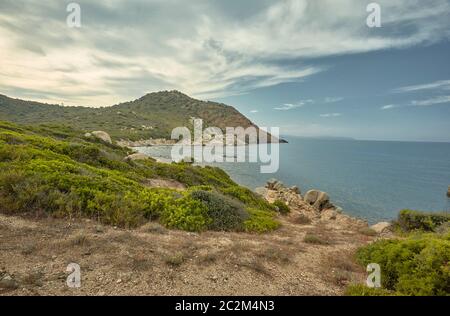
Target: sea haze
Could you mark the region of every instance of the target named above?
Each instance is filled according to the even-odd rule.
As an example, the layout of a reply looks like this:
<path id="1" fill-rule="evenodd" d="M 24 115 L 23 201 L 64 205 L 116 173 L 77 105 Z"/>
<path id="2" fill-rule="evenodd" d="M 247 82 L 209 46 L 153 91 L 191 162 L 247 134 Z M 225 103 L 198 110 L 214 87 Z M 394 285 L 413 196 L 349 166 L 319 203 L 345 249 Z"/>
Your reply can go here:
<path id="1" fill-rule="evenodd" d="M 269 178 L 276 178 L 288 185 L 298 185 L 303 193 L 310 189 L 318 189 L 328 192 L 333 203 L 342 207 L 347 214 L 367 219 L 371 223 L 395 218 L 399 210 L 407 208 L 428 211 L 450 211 L 450 200 L 446 196 L 447 188 L 450 184 L 450 143 L 401 142 L 313 139 L 288 137 L 289 144 L 280 144 L 280 168 L 276 174 L 260 174 L 259 163 L 216 163 L 212 164 L 226 170 L 235 181 L 252 189 L 264 185 Z M 150 155 L 166 158 L 170 157 L 171 147 L 158 146 L 137 148 L 139 151 Z"/>

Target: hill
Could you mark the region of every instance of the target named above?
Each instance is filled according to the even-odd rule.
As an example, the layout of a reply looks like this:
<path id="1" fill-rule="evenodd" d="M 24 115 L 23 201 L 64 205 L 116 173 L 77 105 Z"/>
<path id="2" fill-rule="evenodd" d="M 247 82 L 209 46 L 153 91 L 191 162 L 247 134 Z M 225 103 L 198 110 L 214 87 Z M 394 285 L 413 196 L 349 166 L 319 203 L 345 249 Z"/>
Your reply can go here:
<path id="1" fill-rule="evenodd" d="M 115 140 L 128 140 L 133 141 L 160 138 L 170 139 L 172 129 L 181 126 L 191 127 L 191 121 L 193 117 L 203 119 L 204 128 L 210 126 L 220 127 L 223 131 L 226 127 L 234 127 L 241 126 L 245 128 L 252 126 L 259 128 L 232 106 L 214 102 L 197 100 L 177 91 L 165 91 L 148 94 L 136 100 L 119 104 L 109 107 L 94 108 L 88 107 L 68 107 L 9 98 L 0 94 L 0 117 L 5 120 L 25 124 L 59 124 L 68 125 L 80 130 L 86 131 L 101 130 L 108 132 Z"/>

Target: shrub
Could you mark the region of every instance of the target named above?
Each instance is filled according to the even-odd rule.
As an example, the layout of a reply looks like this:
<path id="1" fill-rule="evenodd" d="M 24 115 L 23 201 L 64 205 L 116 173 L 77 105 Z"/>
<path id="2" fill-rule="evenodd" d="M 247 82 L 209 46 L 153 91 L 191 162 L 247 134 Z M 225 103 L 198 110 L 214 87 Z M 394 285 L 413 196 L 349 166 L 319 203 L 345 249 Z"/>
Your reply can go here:
<path id="1" fill-rule="evenodd" d="M 174 254 L 166 255 L 164 258 L 164 260 L 166 264 L 173 267 L 177 267 L 181 265 L 185 260 L 185 257 L 183 253 L 179 252 L 178 252 Z"/>
<path id="2" fill-rule="evenodd" d="M 275 200 L 272 205 L 276 207 L 277 211 L 281 214 L 285 215 L 289 213 L 290 212 L 290 208 L 286 205 L 286 203 L 280 200 Z"/>
<path id="3" fill-rule="evenodd" d="M 314 235 L 310 233 L 307 233 L 304 238 L 303 241 L 306 243 L 320 245 L 328 245 L 329 243 L 329 242 L 323 239 L 318 236 Z"/>
<path id="4" fill-rule="evenodd" d="M 394 292 L 390 291 L 380 288 L 370 288 L 364 285 L 358 284 L 354 284 L 349 286 L 348 286 L 345 292 L 346 297 L 347 296 L 394 296 L 397 294 Z"/>
<path id="5" fill-rule="evenodd" d="M 433 231 L 439 226 L 446 222 L 450 222 L 450 214 L 442 213 L 428 213 L 409 210 L 402 210 L 399 214 L 397 222 L 401 229 L 406 232 L 414 230 Z"/>
<path id="6" fill-rule="evenodd" d="M 281 225 L 274 218 L 275 214 L 273 212 L 269 212 L 250 208 L 248 210 L 250 218 L 244 222 L 244 229 L 248 232 L 252 232 L 263 233 L 271 231 L 276 229 Z"/>
<path id="7" fill-rule="evenodd" d="M 202 231 L 207 228 L 211 221 L 208 215 L 206 206 L 202 202 L 187 198 L 182 199 L 178 200 L 172 205 L 168 206 L 161 215 L 161 222 L 169 228 L 172 228 L 189 231 Z"/>
<path id="8" fill-rule="evenodd" d="M 249 189 L 241 186 L 234 185 L 221 189 L 222 193 L 237 199 L 245 204 L 254 208 L 257 208 L 266 211 L 276 211 L 275 207 L 273 206 L 264 199 L 260 197 L 255 193 Z"/>
<path id="9" fill-rule="evenodd" d="M 208 216 L 211 220 L 208 228 L 212 230 L 223 231 L 241 231 L 244 227 L 243 222 L 249 218 L 248 214 L 245 210 L 243 204 L 221 194 L 213 191 L 205 191 L 199 190 L 191 193 L 191 197 L 202 202 L 206 207 Z"/>
<path id="10" fill-rule="evenodd" d="M 292 217 L 292 222 L 296 224 L 303 225 L 307 225 L 311 224 L 312 220 L 310 218 L 303 214 L 298 214 L 298 215 L 293 218 Z"/>
<path id="11" fill-rule="evenodd" d="M 388 290 L 397 292 L 404 295 L 450 295 L 450 269 L 449 265 L 450 255 L 450 233 L 445 236 L 440 236 L 436 234 L 420 234 L 411 236 L 403 240 L 383 240 L 367 246 L 358 250 L 357 256 L 358 261 L 364 266 L 370 263 L 377 263 L 380 265 L 382 274 L 381 278 L 383 287 Z"/>

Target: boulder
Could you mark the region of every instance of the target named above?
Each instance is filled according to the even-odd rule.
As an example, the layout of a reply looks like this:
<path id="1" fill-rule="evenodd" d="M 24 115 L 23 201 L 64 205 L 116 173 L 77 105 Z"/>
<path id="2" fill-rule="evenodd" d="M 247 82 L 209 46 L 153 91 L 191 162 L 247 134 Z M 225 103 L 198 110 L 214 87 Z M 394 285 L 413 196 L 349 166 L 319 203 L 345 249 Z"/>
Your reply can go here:
<path id="1" fill-rule="evenodd" d="M 325 209 L 321 214 L 321 218 L 327 220 L 336 220 L 338 213 L 335 209 Z"/>
<path id="2" fill-rule="evenodd" d="M 127 161 L 146 160 L 150 158 L 150 157 L 144 154 L 140 153 L 133 153 L 135 154 L 128 155 L 128 156 L 123 159 Z"/>
<path id="3" fill-rule="evenodd" d="M 89 138 L 93 136 L 92 135 L 91 133 L 85 133 L 84 136 L 85 137 Z"/>
<path id="4" fill-rule="evenodd" d="M 283 183 L 284 182 L 278 181 L 277 181 L 273 187 L 274 190 L 279 191 L 283 190 L 285 187 Z"/>
<path id="5" fill-rule="evenodd" d="M 268 189 L 263 187 L 259 187 L 255 189 L 255 193 L 263 197 L 265 197 L 267 193 Z"/>
<path id="6" fill-rule="evenodd" d="M 335 209 L 334 205 L 330 203 L 330 199 L 327 193 L 317 190 L 311 190 L 306 193 L 306 194 L 304 198 L 304 201 L 318 210 L 323 211 L 321 210 L 330 209 Z"/>
<path id="7" fill-rule="evenodd" d="M 386 231 L 388 228 L 392 226 L 392 224 L 388 222 L 381 222 L 374 225 L 370 226 L 370 228 L 379 234 L 380 234 Z"/>
<path id="8" fill-rule="evenodd" d="M 266 187 L 267 189 L 271 190 L 280 191 L 284 189 L 285 188 L 284 184 L 280 181 L 275 179 L 271 179 L 267 182 Z"/>
<path id="9" fill-rule="evenodd" d="M 103 131 L 93 131 L 91 134 L 96 137 L 100 139 L 105 142 L 112 144 L 112 142 L 111 138 L 109 134 Z"/>
<path id="10" fill-rule="evenodd" d="M 0 280 L 0 288 L 5 289 L 13 290 L 18 288 L 19 285 L 18 284 L 10 275 L 4 275 Z"/>
<path id="11" fill-rule="evenodd" d="M 291 186 L 293 187 L 289 188 L 290 191 L 295 194 L 299 194 L 300 196 L 301 192 L 300 189 L 296 186 Z"/>

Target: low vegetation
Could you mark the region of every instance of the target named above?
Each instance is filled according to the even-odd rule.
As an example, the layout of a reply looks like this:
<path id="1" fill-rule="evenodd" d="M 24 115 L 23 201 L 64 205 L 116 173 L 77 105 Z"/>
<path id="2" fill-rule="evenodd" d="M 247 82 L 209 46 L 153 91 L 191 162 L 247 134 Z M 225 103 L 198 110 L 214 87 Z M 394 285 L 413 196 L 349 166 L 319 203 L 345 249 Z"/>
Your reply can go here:
<path id="1" fill-rule="evenodd" d="M 405 210 L 400 212 L 398 220 L 396 224 L 400 229 L 399 233 L 401 238 L 386 240 L 381 240 L 359 249 L 357 253 L 357 260 L 363 266 L 373 263 L 379 264 L 381 268 L 382 289 L 370 289 L 360 285 L 350 286 L 347 291 L 347 295 L 397 295 L 430 296 L 450 295 L 450 234 L 448 230 L 449 214 L 422 213 L 415 211 Z"/>
<path id="2" fill-rule="evenodd" d="M 308 232 L 305 236 L 303 241 L 306 243 L 310 244 L 323 245 L 328 245 L 329 243 L 328 241 L 312 233 Z"/>
<path id="3" fill-rule="evenodd" d="M 286 215 L 286 214 L 290 213 L 290 209 L 286 204 L 286 203 L 280 200 L 276 200 L 273 202 L 273 206 L 275 206 L 277 210 L 280 214 Z"/>
<path id="4" fill-rule="evenodd" d="M 84 133 L 67 127 L 49 126 L 21 126 L 7 122 L 0 122 L 0 212 L 8 214 L 27 214 L 74 218 L 79 217 L 91 218 L 103 223 L 124 227 L 136 227 L 156 219 L 166 227 L 190 231 L 217 230 L 231 230 L 255 232 L 266 232 L 279 227 L 275 217 L 274 207 L 248 189 L 239 186 L 220 168 L 194 166 L 188 163 L 163 164 L 150 159 L 143 161 L 124 161 L 131 150 L 90 138 L 83 137 Z M 145 185 L 146 180 L 154 178 L 175 180 L 184 184 L 189 189 L 183 192 L 170 189 L 152 188 Z"/>
<path id="5" fill-rule="evenodd" d="M 429 232 L 433 232 L 440 226 L 445 223 L 450 222 L 450 213 L 431 213 L 421 212 L 409 210 L 402 210 L 399 214 L 396 224 L 401 230 L 407 232 L 415 230 L 425 231 Z"/>

